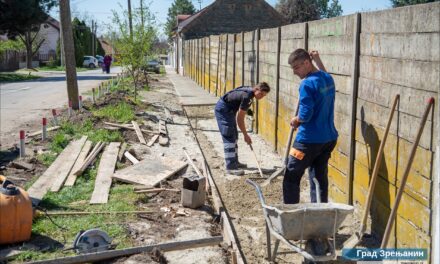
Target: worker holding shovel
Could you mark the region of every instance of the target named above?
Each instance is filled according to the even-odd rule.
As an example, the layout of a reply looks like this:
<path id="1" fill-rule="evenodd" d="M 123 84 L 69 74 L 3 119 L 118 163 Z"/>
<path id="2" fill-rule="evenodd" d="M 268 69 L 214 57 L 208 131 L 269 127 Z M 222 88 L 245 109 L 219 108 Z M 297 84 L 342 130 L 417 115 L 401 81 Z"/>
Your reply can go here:
<path id="1" fill-rule="evenodd" d="M 298 115 L 292 118 L 291 122 L 291 126 L 298 129 L 298 133 L 291 149 L 290 150 L 283 183 L 283 196 L 285 204 L 292 204 L 299 203 L 300 197 L 300 182 L 305 170 L 309 167 L 309 176 L 311 188 L 310 192 L 312 202 L 316 202 L 316 187 L 312 179 L 316 178 L 320 186 L 321 202 L 328 202 L 328 161 L 332 151 L 335 147 L 338 133 L 334 125 L 334 116 L 335 86 L 333 78 L 326 71 L 317 51 L 313 51 L 309 53 L 303 49 L 296 49 L 289 57 L 288 62 L 293 70 L 293 73 L 302 79 L 299 89 L 299 108 Z M 316 67 L 312 62 L 316 62 Z"/>
<path id="2" fill-rule="evenodd" d="M 243 134 L 244 139 L 247 144 L 252 144 L 252 141 L 246 130 L 244 119 L 247 111 L 251 105 L 254 97 L 257 101 L 263 98 L 271 91 L 268 83 L 262 82 L 253 87 L 243 86 L 234 89 L 223 95 L 217 103 L 215 109 L 215 115 L 224 145 L 225 162 L 227 173 L 239 176 L 244 174 L 244 171 L 240 168 L 245 168 L 246 164 L 239 163 L 238 158 L 237 148 L 238 133 L 237 126 Z"/>

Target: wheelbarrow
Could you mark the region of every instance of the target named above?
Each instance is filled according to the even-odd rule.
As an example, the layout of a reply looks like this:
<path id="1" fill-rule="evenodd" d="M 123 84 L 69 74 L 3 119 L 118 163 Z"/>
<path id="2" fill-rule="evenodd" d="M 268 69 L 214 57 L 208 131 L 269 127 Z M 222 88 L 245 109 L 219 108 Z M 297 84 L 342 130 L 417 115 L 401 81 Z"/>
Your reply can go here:
<path id="1" fill-rule="evenodd" d="M 294 251 L 302 255 L 306 260 L 314 262 L 327 261 L 332 260 L 336 258 L 335 248 L 335 240 L 336 232 L 346 217 L 354 211 L 353 206 L 337 203 L 320 203 L 319 190 L 319 184 L 317 180 L 313 178 L 317 191 L 317 203 L 282 204 L 266 205 L 260 186 L 251 180 L 247 179 L 246 182 L 255 188 L 262 206 L 266 225 L 267 250 L 268 260 L 273 261 L 275 260 L 280 242 L 282 242 Z M 324 255 L 316 255 L 306 249 L 306 242 L 310 239 L 324 239 L 328 245 L 328 253 Z M 274 249 L 272 254 L 271 239 L 271 234 L 275 239 Z M 331 243 L 326 239 L 333 238 Z"/>

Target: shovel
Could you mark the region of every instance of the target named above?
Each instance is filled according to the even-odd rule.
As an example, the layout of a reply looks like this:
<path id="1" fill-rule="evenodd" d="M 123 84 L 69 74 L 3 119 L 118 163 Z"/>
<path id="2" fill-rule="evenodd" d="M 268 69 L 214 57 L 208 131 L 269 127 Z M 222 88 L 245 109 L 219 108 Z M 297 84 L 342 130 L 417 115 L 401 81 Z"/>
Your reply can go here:
<path id="1" fill-rule="evenodd" d="M 431 97 L 428 102 L 418 130 L 417 135 L 412 147 L 410 154 L 409 159 L 402 177 L 400 186 L 398 192 L 396 196 L 392 210 L 389 216 L 386 228 L 384 233 L 383 238 L 381 245 L 382 249 L 386 248 L 389 240 L 390 233 L 394 223 L 399 205 L 401 200 L 406 183 L 417 149 L 421 136 L 429 114 L 434 103 L 434 99 L 435 98 Z"/>
<path id="2" fill-rule="evenodd" d="M 249 146 L 251 150 L 253 153 L 254 157 L 256 161 L 260 176 L 260 177 L 264 178 L 264 176 L 262 172 L 261 167 L 256 154 L 252 146 L 252 144 L 249 144 Z"/>
<path id="3" fill-rule="evenodd" d="M 369 187 L 368 194 L 363 214 L 361 225 L 358 231 L 353 234 L 343 245 L 344 248 L 352 248 L 356 247 L 359 242 L 361 241 L 364 234 L 366 230 L 366 225 L 373 195 L 375 186 L 383 155 L 383 152 L 393 117 L 394 113 L 397 103 L 400 99 L 400 95 L 398 93 L 395 97 L 391 110 L 386 128 L 384 134 L 384 136 L 381 142 L 378 152 L 373 170 Z"/>

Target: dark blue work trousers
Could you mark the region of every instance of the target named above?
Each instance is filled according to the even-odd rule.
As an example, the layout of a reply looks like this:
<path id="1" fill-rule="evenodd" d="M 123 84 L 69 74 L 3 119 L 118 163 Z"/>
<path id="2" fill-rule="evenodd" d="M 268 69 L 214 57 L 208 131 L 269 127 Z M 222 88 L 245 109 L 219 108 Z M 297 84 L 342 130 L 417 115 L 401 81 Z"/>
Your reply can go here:
<path id="1" fill-rule="evenodd" d="M 305 154 L 301 160 L 290 155 L 289 157 L 283 182 L 283 196 L 285 204 L 294 204 L 299 203 L 300 197 L 300 182 L 306 168 L 309 168 L 310 193 L 311 197 L 311 202 L 316 202 L 316 187 L 313 181 L 313 177 L 317 179 L 320 186 L 321 202 L 328 202 L 328 161 L 331 155 L 332 150 L 335 148 L 336 144 L 336 140 L 321 144 L 308 144 L 300 143 L 295 141 L 292 147 Z"/>
<path id="2" fill-rule="evenodd" d="M 225 159 L 226 169 L 230 170 L 237 169 L 238 163 L 238 147 L 237 143 L 238 137 L 238 133 L 236 121 L 236 113 L 227 103 L 220 99 L 217 103 L 215 109 L 215 114 L 217 122 L 222 138 L 224 146 L 224 153 Z"/>

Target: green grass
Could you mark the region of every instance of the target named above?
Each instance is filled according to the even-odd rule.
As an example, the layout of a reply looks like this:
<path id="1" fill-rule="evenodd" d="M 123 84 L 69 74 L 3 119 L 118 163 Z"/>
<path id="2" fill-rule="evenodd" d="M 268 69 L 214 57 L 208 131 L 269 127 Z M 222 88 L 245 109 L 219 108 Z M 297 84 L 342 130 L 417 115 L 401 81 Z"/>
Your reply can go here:
<path id="1" fill-rule="evenodd" d="M 166 76 L 166 71 L 164 66 L 160 66 L 160 74 L 164 76 L 165 74 Z"/>
<path id="2" fill-rule="evenodd" d="M 25 74 L 15 73 L 0 73 L 0 82 L 17 82 L 31 80 L 41 78 L 40 76 L 34 75 Z"/>
<path id="3" fill-rule="evenodd" d="M 37 159 L 45 165 L 50 166 L 57 156 L 69 143 L 73 139 L 78 139 L 82 136 L 87 136 L 89 140 L 95 143 L 99 141 L 108 142 L 123 142 L 122 134 L 118 131 L 111 131 L 104 129 L 96 129 L 93 127 L 93 123 L 91 119 L 87 119 L 82 123 L 77 124 L 73 124 L 68 122 L 64 122 L 61 124 L 61 128 L 57 130 L 56 134 L 53 136 L 48 149 L 49 151 L 46 153 L 38 155 Z"/>
<path id="4" fill-rule="evenodd" d="M 35 68 L 39 71 L 65 71 L 65 67 L 63 66 L 42 66 L 44 67 Z M 79 72 L 87 71 L 88 70 L 93 70 L 89 68 L 77 67 L 76 66 L 76 71 Z"/>
<path id="5" fill-rule="evenodd" d="M 115 184 L 111 189 L 108 203 L 100 205 L 90 205 L 89 203 L 94 187 L 97 171 L 96 169 L 90 169 L 77 179 L 74 187 L 65 187 L 58 193 L 49 192 L 42 201 L 40 206 L 50 211 L 125 211 L 140 210 L 135 206 L 139 199 L 139 195 L 134 193 L 130 185 L 120 184 Z M 35 219 L 32 227 L 33 239 L 38 235 L 45 236 L 62 243 L 66 240 L 65 248 L 71 246 L 77 232 L 93 228 L 99 228 L 107 233 L 113 239 L 112 244 L 118 244 L 117 248 L 125 248 L 133 245 L 124 227 L 121 223 L 135 219 L 135 215 L 104 215 L 92 214 L 94 215 L 74 216 L 52 216 L 53 221 L 58 225 L 62 226 L 66 230 L 62 230 L 51 222 L 46 216 L 41 216 Z M 51 248 L 45 252 L 41 252 L 29 250 L 18 256 L 15 260 L 20 262 L 32 260 L 40 260 L 73 255 L 73 251 L 67 251 L 63 252 L 59 249 Z"/>
<path id="6" fill-rule="evenodd" d="M 121 102 L 115 105 L 108 105 L 102 108 L 93 111 L 94 116 L 102 118 L 106 118 L 113 122 L 125 123 L 135 119 L 135 116 L 134 111 L 132 106 L 124 102 Z"/>

